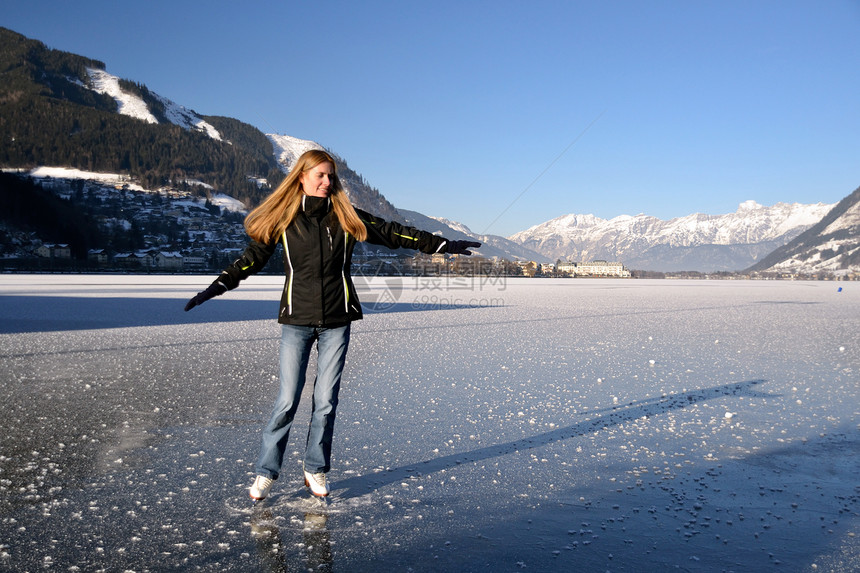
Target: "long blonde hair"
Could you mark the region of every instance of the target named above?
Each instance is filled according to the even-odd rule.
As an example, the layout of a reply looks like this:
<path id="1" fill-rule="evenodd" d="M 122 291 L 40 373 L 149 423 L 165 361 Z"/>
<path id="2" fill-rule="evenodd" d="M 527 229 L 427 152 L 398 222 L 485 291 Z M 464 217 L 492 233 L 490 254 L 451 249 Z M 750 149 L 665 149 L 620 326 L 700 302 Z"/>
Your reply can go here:
<path id="1" fill-rule="evenodd" d="M 294 220 L 302 203 L 303 192 L 300 179 L 303 173 L 312 169 L 323 162 L 329 162 L 333 168 L 332 180 L 329 190 L 329 197 L 332 203 L 333 210 L 342 228 L 361 242 L 367 239 L 367 230 L 348 198 L 337 174 L 337 166 L 331 155 L 321 150 L 309 150 L 301 155 L 287 176 L 269 196 L 256 208 L 249 213 L 244 222 L 246 231 L 251 238 L 261 243 L 268 244 L 282 233 Z"/>

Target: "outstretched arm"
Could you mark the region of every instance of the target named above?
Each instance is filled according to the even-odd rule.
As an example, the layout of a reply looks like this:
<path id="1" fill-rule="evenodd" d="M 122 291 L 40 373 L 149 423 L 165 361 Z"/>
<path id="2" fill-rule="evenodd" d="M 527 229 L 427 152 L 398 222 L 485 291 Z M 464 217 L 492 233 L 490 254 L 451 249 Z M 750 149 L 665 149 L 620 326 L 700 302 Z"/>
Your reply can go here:
<path id="1" fill-rule="evenodd" d="M 428 254 L 441 253 L 470 255 L 473 253 L 468 249 L 480 247 L 481 243 L 472 241 L 452 241 L 431 233 L 374 216 L 362 210 L 356 209 L 359 216 L 366 226 L 368 233 L 367 242 L 393 248 L 406 248 L 418 250 Z"/>
<path id="2" fill-rule="evenodd" d="M 265 245 L 253 240 L 246 248 L 241 257 L 228 266 L 211 285 L 190 299 L 184 308 L 186 312 L 198 305 L 237 287 L 242 280 L 262 269 L 270 258 L 275 249 L 276 242 L 271 245 Z"/>

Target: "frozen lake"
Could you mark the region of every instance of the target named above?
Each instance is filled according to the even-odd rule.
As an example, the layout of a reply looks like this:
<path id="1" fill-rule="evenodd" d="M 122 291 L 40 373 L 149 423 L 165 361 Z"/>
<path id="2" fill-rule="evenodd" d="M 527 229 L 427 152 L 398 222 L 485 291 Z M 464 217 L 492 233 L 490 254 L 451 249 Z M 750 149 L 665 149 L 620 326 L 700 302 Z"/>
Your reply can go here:
<path id="1" fill-rule="evenodd" d="M 805 282 L 487 279 L 375 279 L 362 285 L 369 313 L 355 324 L 335 431 L 330 501 L 312 500 L 301 483 L 300 462 L 311 403 L 307 389 L 287 451 L 286 467 L 270 498 L 252 509 L 248 495 L 261 429 L 276 393 L 278 326 L 275 319 L 283 278 L 255 276 L 238 289 L 185 314 L 183 303 L 215 277 L 2 275 L 0 279 L 0 570 L 202 571 L 860 571 L 860 283 Z"/>

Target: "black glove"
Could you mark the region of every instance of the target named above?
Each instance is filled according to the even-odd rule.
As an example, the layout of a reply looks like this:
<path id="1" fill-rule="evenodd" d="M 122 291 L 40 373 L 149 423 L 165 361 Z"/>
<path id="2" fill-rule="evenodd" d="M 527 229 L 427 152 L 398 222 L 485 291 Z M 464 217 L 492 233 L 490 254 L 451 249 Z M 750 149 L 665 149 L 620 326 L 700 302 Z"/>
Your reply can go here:
<path id="1" fill-rule="evenodd" d="M 472 252 L 467 249 L 474 248 L 478 248 L 481 246 L 480 242 L 457 240 L 448 241 L 446 250 L 445 252 L 449 254 L 455 254 L 472 255 Z"/>
<path id="2" fill-rule="evenodd" d="M 214 297 L 222 294 L 227 291 L 227 287 L 221 283 L 215 281 L 208 288 L 202 291 L 189 300 L 184 309 L 186 312 L 208 300 Z"/>

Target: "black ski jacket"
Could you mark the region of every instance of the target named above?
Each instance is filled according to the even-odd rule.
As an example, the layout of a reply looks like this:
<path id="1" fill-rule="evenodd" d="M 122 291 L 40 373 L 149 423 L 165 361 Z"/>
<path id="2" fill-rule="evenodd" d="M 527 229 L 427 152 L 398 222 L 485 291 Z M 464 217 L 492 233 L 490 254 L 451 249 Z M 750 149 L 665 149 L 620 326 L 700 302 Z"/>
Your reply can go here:
<path id="1" fill-rule="evenodd" d="M 232 291 L 241 281 L 264 268 L 280 241 L 284 248 L 284 265 L 286 280 L 280 303 L 278 323 L 306 326 L 340 326 L 362 318 L 362 311 L 350 273 L 352 255 L 356 239 L 342 229 L 328 199 L 304 196 L 302 205 L 293 222 L 280 237 L 268 245 L 252 240 L 241 256 L 221 273 L 216 281 Z M 358 215 L 368 230 L 367 242 L 391 248 L 411 248 L 427 253 L 446 253 L 447 240 L 442 237 L 394 222 L 389 222 L 356 208 Z"/>

